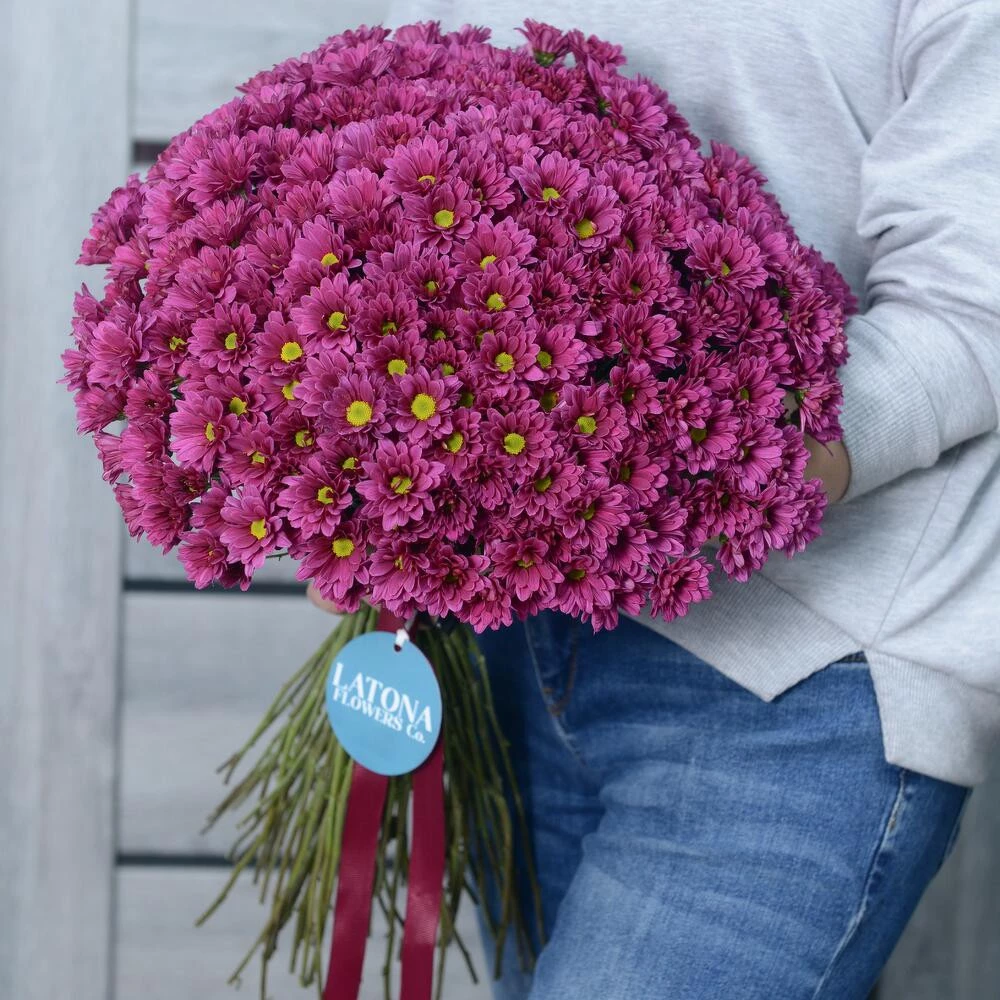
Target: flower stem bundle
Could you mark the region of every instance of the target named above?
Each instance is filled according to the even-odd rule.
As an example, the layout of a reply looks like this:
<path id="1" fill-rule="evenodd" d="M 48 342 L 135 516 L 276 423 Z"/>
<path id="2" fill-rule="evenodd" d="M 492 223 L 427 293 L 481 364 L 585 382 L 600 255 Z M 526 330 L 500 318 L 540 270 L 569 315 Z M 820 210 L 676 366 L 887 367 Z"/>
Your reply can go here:
<path id="1" fill-rule="evenodd" d="M 228 783 L 255 750 L 258 754 L 209 818 L 209 827 L 226 814 L 243 813 L 231 855 L 234 867 L 222 892 L 197 922 L 204 923 L 222 904 L 239 878 L 251 877 L 270 912 L 259 935 L 230 979 L 237 983 L 257 952 L 261 960 L 261 998 L 267 995 L 267 966 L 290 931 L 289 966 L 304 986 L 322 984 L 327 932 L 338 869 L 353 762 L 334 735 L 324 708 L 324 689 L 332 660 L 350 640 L 375 628 L 378 613 L 367 605 L 342 619 L 327 639 L 282 688 L 250 738 L 220 769 Z M 483 916 L 496 942 L 494 976 L 498 974 L 504 945 L 517 947 L 524 968 L 533 963 L 533 938 L 525 914 L 534 914 L 537 939 L 541 938 L 541 902 L 533 875 L 524 814 L 503 736 L 493 711 L 485 665 L 468 626 L 443 627 L 427 618 L 414 630 L 413 639 L 433 663 L 442 688 L 444 712 L 445 810 L 447 852 L 438 949 L 437 984 L 440 991 L 447 948 L 454 941 L 476 980 L 472 959 L 455 923 L 464 896 L 482 904 L 495 886 L 499 899 L 498 913 L 484 905 Z M 409 863 L 408 821 L 413 775 L 390 777 L 376 852 L 375 898 L 387 922 L 386 954 L 382 969 L 386 1000 L 392 995 L 394 949 L 403 923 L 402 895 Z M 520 899 L 516 865 L 527 865 L 532 899 Z"/>

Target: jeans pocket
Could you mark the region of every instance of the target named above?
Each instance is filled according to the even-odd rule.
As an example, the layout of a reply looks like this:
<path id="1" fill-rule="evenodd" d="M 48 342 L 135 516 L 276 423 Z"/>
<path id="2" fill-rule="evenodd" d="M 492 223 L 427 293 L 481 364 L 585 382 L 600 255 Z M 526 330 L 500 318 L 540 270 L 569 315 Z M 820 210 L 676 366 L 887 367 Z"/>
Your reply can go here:
<path id="1" fill-rule="evenodd" d="M 567 615 L 552 611 L 544 611 L 528 619 L 524 624 L 527 643 L 538 684 L 549 712 L 554 715 L 560 715 L 565 709 L 573 688 L 579 638 L 578 627 L 580 623 Z"/>

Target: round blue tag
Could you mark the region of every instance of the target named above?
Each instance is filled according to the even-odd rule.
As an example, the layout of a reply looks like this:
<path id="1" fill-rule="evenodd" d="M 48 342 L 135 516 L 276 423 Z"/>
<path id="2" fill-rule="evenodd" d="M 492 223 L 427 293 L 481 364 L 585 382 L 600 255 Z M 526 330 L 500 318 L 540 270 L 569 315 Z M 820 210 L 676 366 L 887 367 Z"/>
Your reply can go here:
<path id="1" fill-rule="evenodd" d="M 396 648 L 397 634 L 377 631 L 361 635 L 347 643 L 333 659 L 326 685 L 326 705 L 329 718 L 337 739 L 352 757 L 370 770 L 388 776 L 403 774 L 413 770 L 429 756 L 440 733 L 442 702 L 437 678 L 427 658 L 411 641 L 403 641 L 400 649 Z"/>

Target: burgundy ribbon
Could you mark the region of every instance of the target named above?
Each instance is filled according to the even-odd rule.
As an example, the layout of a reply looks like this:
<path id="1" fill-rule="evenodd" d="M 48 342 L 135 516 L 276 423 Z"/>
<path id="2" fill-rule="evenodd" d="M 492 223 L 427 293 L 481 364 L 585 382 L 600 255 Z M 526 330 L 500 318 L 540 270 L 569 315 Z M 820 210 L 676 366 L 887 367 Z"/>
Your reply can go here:
<path id="1" fill-rule="evenodd" d="M 434 951 L 440 912 L 445 861 L 445 833 L 443 771 L 443 740 L 439 738 L 430 756 L 413 773 L 414 820 L 406 914 L 402 950 L 402 972 L 400 1000 L 430 1000 L 432 992 Z"/>
<path id="2" fill-rule="evenodd" d="M 364 952 L 369 927 L 375 864 L 375 854 L 388 782 L 388 777 L 369 770 L 354 761 L 343 834 L 329 966 L 323 1000 L 357 1000 L 361 983 Z"/>
<path id="3" fill-rule="evenodd" d="M 329 966 L 323 1000 L 357 1000 L 361 983 L 364 953 L 370 918 L 377 843 L 389 779 L 354 762 L 344 826 Z M 440 911 L 445 860 L 445 829 L 443 775 L 443 740 L 439 737 L 429 757 L 413 772 L 413 827 L 406 914 L 402 946 L 402 974 L 400 1000 L 430 1000 L 432 993 L 434 951 Z M 394 632 L 401 622 L 382 611 L 376 629 Z"/>

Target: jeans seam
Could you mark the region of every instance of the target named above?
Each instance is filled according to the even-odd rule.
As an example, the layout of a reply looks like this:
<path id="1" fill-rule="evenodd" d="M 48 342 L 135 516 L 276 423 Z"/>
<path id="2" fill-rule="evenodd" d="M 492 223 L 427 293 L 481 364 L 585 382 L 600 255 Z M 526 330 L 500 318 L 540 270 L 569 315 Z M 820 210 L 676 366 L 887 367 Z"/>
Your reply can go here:
<path id="1" fill-rule="evenodd" d="M 830 979 L 837 963 L 856 934 L 861 924 L 873 895 L 873 886 L 883 858 L 894 833 L 898 827 L 905 802 L 907 786 L 907 770 L 900 767 L 898 785 L 892 807 L 886 819 L 868 869 L 859 902 L 829 962 L 814 991 L 812 1000 L 819 1000 L 822 991 Z"/>
<path id="2" fill-rule="evenodd" d="M 956 844 L 960 831 L 963 818 L 971 795 L 972 789 L 968 787 L 961 806 L 957 811 L 954 823 L 944 850 L 941 864 L 948 860 Z"/>
<path id="3" fill-rule="evenodd" d="M 561 696 L 558 700 L 554 700 L 549 707 L 550 714 L 559 716 L 568 705 L 573 691 L 577 670 L 579 639 L 578 629 L 574 627 L 571 633 L 571 646 L 569 654 L 569 660 L 566 673 L 566 682 Z"/>
<path id="4" fill-rule="evenodd" d="M 548 704 L 546 707 L 548 716 L 560 739 L 582 768 L 587 769 L 587 766 L 573 740 L 563 725 L 559 717 L 550 710 Z M 537 654 L 527 622 L 522 627 L 524 627 L 526 643 L 531 660 L 532 668 L 541 697 L 546 701 L 545 694 L 548 689 L 543 682 Z M 573 668 L 575 673 L 576 653 L 576 645 L 574 641 L 572 656 Z M 561 701 L 565 700 L 565 694 Z"/>

